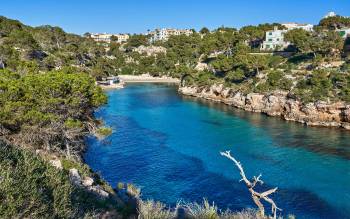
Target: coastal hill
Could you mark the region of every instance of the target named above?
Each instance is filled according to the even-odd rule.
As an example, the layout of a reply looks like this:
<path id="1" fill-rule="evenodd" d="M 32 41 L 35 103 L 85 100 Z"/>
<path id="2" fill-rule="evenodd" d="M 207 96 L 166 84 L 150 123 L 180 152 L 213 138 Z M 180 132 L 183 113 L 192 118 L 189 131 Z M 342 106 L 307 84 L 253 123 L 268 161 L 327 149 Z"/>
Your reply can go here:
<path id="1" fill-rule="evenodd" d="M 323 118 L 334 123 L 319 123 L 321 124 L 348 127 L 350 94 L 350 66 L 347 51 L 349 41 L 338 31 L 349 26 L 349 19 L 338 16 L 323 19 L 312 31 L 297 29 L 287 31 L 282 24 L 266 24 L 244 27 L 240 29 L 221 27 L 213 31 L 204 28 L 199 32 L 192 31 L 192 34 L 171 36 L 166 40 L 152 42 L 147 35 L 132 35 L 126 42 L 120 43 L 112 41 L 108 44 L 95 41 L 91 38 L 66 33 L 61 28 L 49 26 L 31 27 L 4 17 L 0 17 L 0 136 L 2 142 L 0 148 L 0 217 L 9 218 L 17 217 L 34 218 L 52 217 L 63 218 L 115 218 L 130 217 L 161 214 L 163 218 L 175 217 L 175 213 L 166 209 L 161 203 L 147 202 L 138 199 L 139 191 L 131 185 L 120 183 L 112 188 L 87 166 L 83 163 L 82 154 L 85 149 L 84 136 L 91 134 L 101 136 L 110 134 L 111 130 L 93 116 L 94 110 L 108 101 L 105 93 L 94 82 L 108 76 L 149 74 L 153 76 L 165 76 L 179 79 L 186 74 L 181 90 L 184 94 L 197 95 L 206 98 L 220 99 L 224 102 L 234 96 L 234 101 L 243 101 L 241 107 L 254 111 L 267 111 L 262 107 L 267 99 L 273 109 L 270 114 L 282 115 L 287 110 L 283 104 L 292 99 L 302 106 L 312 103 L 306 110 L 324 110 Z M 266 36 L 266 32 L 276 29 L 286 30 L 285 38 L 290 44 L 287 48 L 270 51 L 261 51 L 261 44 Z M 202 207 L 197 206 L 197 219 L 201 215 L 215 215 L 210 218 L 219 218 L 216 207 L 206 204 Z M 222 218 L 247 217 L 255 218 L 257 213 L 253 212 L 228 213 Z M 282 94 L 285 101 L 282 105 L 280 100 L 271 94 Z M 330 104 L 335 104 L 337 111 L 330 107 Z M 328 111 L 338 116 L 327 116 Z M 274 103 L 279 104 L 280 108 L 276 109 Z"/>

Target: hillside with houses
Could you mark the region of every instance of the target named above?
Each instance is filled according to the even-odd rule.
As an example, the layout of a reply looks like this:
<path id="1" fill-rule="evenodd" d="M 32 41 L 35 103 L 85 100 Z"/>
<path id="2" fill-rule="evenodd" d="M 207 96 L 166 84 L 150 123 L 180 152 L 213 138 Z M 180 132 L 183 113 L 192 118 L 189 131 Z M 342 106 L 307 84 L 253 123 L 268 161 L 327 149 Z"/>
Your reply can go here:
<path id="1" fill-rule="evenodd" d="M 239 29 L 227 27 L 220 27 L 212 31 L 203 27 L 198 33 L 194 30 L 160 29 L 143 34 L 133 35 L 125 42 L 121 43 L 106 40 L 103 44 L 108 55 L 119 62 L 115 69 L 117 74 L 163 76 L 179 78 L 183 79 L 181 92 L 188 95 L 204 97 L 210 99 L 222 99 L 232 105 L 252 111 L 264 112 L 270 115 L 277 115 L 289 120 L 293 120 L 312 125 L 335 126 L 349 128 L 349 117 L 340 115 L 348 115 L 348 110 L 350 99 L 350 61 L 349 57 L 350 35 L 350 18 L 330 12 L 322 18 L 318 24 L 301 24 L 293 22 L 262 24 L 255 26 L 245 26 Z M 266 108 L 268 97 L 277 99 L 272 105 Z M 294 107 L 284 105 L 289 101 L 293 101 Z M 255 99 L 250 95 L 257 95 Z"/>

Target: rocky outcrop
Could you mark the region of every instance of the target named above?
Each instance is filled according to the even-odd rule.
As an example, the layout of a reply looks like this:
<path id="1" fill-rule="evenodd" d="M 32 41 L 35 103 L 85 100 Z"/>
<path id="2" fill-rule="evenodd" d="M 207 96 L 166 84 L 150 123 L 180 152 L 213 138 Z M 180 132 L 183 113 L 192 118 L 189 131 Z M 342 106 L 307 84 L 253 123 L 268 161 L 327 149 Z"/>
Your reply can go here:
<path id="1" fill-rule="evenodd" d="M 202 71 L 210 69 L 209 68 L 209 67 L 207 63 L 199 62 L 198 62 L 194 69 L 198 71 Z"/>
<path id="2" fill-rule="evenodd" d="M 102 199 L 106 199 L 111 195 L 103 189 L 100 185 L 94 185 L 95 183 L 93 179 L 89 177 L 84 177 L 86 178 L 82 179 L 77 169 L 74 168 L 69 170 L 69 175 L 71 183 L 76 186 L 79 187 L 83 188 L 88 191 L 93 193 L 98 197 Z"/>
<path id="3" fill-rule="evenodd" d="M 279 116 L 287 120 L 298 122 L 313 126 L 318 126 L 341 127 L 350 130 L 350 106 L 343 102 L 329 103 L 321 101 L 305 104 L 290 96 L 287 92 L 281 91 L 277 91 L 267 94 L 252 93 L 244 94 L 239 91 L 236 91 L 230 88 L 226 88 L 221 84 L 217 85 L 213 85 L 209 88 L 187 87 L 180 87 L 178 91 L 182 94 L 206 99 L 224 103 L 247 111 L 264 113 L 270 116 Z"/>
<path id="4" fill-rule="evenodd" d="M 140 54 L 146 54 L 148 56 L 153 56 L 159 54 L 165 54 L 167 50 L 166 49 L 165 47 L 157 46 L 144 46 L 142 45 L 138 47 L 133 49 L 133 51 L 138 52 Z"/>
<path id="5" fill-rule="evenodd" d="M 56 168 L 60 170 L 62 170 L 63 169 L 62 164 L 60 160 L 56 158 L 57 159 L 50 160 L 49 163 Z"/>

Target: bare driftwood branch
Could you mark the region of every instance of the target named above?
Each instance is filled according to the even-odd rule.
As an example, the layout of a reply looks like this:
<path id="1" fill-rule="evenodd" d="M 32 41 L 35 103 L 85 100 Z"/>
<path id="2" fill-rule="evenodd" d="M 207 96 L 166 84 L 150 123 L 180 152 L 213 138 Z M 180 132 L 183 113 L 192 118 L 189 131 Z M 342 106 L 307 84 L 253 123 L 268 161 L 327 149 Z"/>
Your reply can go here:
<path id="1" fill-rule="evenodd" d="M 232 161 L 233 161 L 239 170 L 242 178 L 240 181 L 244 181 L 251 195 L 254 202 L 258 207 L 261 215 L 264 219 L 265 215 L 265 210 L 261 200 L 262 199 L 271 204 L 273 218 L 276 219 L 277 215 L 277 210 L 281 210 L 282 209 L 278 208 L 274 201 L 269 197 L 267 197 L 277 191 L 277 187 L 264 192 L 260 193 L 254 190 L 254 188 L 257 184 L 258 183 L 263 184 L 263 181 L 260 179 L 261 175 L 261 173 L 258 177 L 254 176 L 252 180 L 252 182 L 248 180 L 246 176 L 242 166 L 240 162 L 235 159 L 231 154 L 229 150 L 224 152 L 220 152 L 221 155 L 226 157 Z"/>

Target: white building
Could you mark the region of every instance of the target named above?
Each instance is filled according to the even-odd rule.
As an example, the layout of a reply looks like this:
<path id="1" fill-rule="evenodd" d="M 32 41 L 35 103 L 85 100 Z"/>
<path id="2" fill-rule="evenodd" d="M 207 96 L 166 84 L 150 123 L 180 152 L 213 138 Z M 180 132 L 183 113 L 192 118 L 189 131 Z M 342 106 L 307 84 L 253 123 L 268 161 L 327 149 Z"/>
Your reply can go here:
<path id="1" fill-rule="evenodd" d="M 289 30 L 278 30 L 277 26 L 276 28 L 275 26 L 274 30 L 266 32 L 265 39 L 262 44 L 261 46 L 261 50 L 281 50 L 287 48 L 290 44 L 289 42 L 285 42 L 284 39 L 284 34 Z"/>
<path id="2" fill-rule="evenodd" d="M 313 31 L 313 29 L 314 25 L 310 24 L 301 24 L 293 22 L 289 22 L 291 23 L 284 23 L 280 24 L 289 30 L 298 29 L 302 29 L 306 31 L 310 31 L 309 32 Z"/>
<path id="3" fill-rule="evenodd" d="M 323 18 L 334 17 L 338 15 L 334 12 L 332 11 L 331 11 L 332 12 L 328 12 Z"/>
<path id="4" fill-rule="evenodd" d="M 149 33 L 151 36 L 150 40 L 151 42 L 160 41 L 166 41 L 168 40 L 170 36 L 186 35 L 188 36 L 192 34 L 193 34 L 193 32 L 192 30 L 184 29 L 177 29 L 163 28 L 161 29 L 157 29 Z"/>
<path id="5" fill-rule="evenodd" d="M 91 34 L 87 37 L 89 37 L 98 42 L 109 42 L 110 40 L 111 34 L 103 33 L 94 33 L 96 34 Z"/>
<path id="6" fill-rule="evenodd" d="M 90 37 L 97 42 L 101 42 L 110 43 L 111 41 L 112 36 L 118 37 L 117 38 L 117 43 L 121 43 L 125 42 L 129 39 L 129 35 L 127 34 L 114 34 L 100 33 L 96 33 L 94 34 L 90 34 Z"/>
<path id="7" fill-rule="evenodd" d="M 117 42 L 120 43 L 128 41 L 128 40 L 130 36 L 127 34 L 114 34 L 114 37 L 115 35 L 118 39 Z"/>

